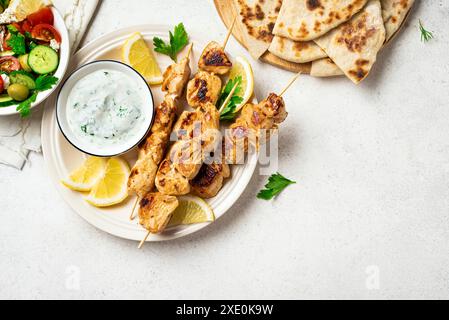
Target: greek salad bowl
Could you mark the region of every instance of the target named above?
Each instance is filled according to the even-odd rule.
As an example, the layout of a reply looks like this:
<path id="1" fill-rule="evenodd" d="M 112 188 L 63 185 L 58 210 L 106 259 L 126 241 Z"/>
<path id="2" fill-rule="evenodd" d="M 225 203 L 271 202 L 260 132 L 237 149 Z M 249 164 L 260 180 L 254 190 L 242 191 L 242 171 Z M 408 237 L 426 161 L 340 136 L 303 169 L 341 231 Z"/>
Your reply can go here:
<path id="1" fill-rule="evenodd" d="M 69 63 L 70 49 L 69 35 L 63 17 L 55 7 L 48 7 L 28 17 L 25 21 L 1 26 L 4 33 L 0 35 L 4 37 L 0 54 L 0 87 L 1 91 L 0 98 L 0 116 L 19 114 L 23 117 L 29 116 L 33 109 L 47 99 L 57 88 L 63 79 Z M 12 47 L 18 42 L 7 41 L 12 37 L 25 38 L 25 47 L 20 50 L 22 54 L 17 54 Z M 53 40 L 45 41 L 50 32 Z"/>

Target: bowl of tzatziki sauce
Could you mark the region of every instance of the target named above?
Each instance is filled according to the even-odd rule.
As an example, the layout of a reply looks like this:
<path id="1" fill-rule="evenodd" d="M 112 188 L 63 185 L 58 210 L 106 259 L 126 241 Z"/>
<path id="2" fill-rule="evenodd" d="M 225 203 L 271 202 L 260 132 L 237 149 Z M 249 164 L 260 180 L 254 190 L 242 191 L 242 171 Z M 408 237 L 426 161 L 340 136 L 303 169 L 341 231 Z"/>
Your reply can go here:
<path id="1" fill-rule="evenodd" d="M 103 60 L 87 64 L 74 71 L 65 81 L 59 92 L 57 100 L 57 121 L 63 135 L 74 147 L 87 154 L 102 157 L 110 157 L 123 154 L 133 149 L 146 137 L 152 126 L 154 115 L 154 100 L 150 87 L 142 76 L 134 69 L 120 62 L 109 60 Z"/>

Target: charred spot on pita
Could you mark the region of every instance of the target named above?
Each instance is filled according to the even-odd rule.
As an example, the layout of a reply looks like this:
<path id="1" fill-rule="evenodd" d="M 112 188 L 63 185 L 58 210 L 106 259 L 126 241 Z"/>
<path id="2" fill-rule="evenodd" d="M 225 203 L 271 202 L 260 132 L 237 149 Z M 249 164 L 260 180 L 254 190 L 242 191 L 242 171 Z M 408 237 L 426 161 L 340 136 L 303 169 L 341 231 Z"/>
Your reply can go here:
<path id="1" fill-rule="evenodd" d="M 368 72 L 363 69 L 359 67 L 355 70 L 350 70 L 349 73 L 350 74 L 355 77 L 359 80 L 361 81 L 362 80 L 367 76 Z"/>
<path id="2" fill-rule="evenodd" d="M 311 11 L 313 11 L 319 8 L 323 8 L 322 7 L 320 0 L 307 0 L 306 2 L 307 8 Z"/>

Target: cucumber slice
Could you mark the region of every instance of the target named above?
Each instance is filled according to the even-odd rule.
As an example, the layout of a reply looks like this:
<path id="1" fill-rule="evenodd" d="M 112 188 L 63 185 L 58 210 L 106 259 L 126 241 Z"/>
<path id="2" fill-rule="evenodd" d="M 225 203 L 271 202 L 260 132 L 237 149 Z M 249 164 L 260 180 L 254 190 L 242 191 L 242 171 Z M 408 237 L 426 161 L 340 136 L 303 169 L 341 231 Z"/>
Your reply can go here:
<path id="1" fill-rule="evenodd" d="M 14 100 L 8 95 L 0 95 L 0 107 L 6 107 L 17 104 L 18 103 Z"/>
<path id="2" fill-rule="evenodd" d="M 17 72 L 13 72 L 9 75 L 11 83 L 12 84 L 21 84 L 27 87 L 29 88 L 27 89 L 33 90 L 36 88 L 36 84 L 32 76 L 22 71 L 15 71 Z"/>
<path id="3" fill-rule="evenodd" d="M 48 74 L 53 72 L 57 70 L 59 63 L 59 57 L 57 52 L 51 48 L 43 45 L 38 45 L 29 53 L 28 64 L 33 71 L 38 74 Z"/>

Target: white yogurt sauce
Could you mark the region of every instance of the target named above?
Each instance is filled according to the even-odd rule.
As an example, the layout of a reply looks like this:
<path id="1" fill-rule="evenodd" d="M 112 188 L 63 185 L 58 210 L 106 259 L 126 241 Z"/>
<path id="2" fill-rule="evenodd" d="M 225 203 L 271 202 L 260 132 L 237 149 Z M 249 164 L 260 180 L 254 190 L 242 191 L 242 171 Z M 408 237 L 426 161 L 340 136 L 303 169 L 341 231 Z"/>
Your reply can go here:
<path id="1" fill-rule="evenodd" d="M 69 95 L 67 109 L 67 119 L 71 129 L 77 137 L 84 141 L 99 147 L 119 144 L 135 137 L 144 122 L 146 116 L 143 110 L 143 96 L 144 88 L 135 81 L 123 73 L 118 71 L 110 70 L 99 70 L 83 78 L 74 86 Z"/>

